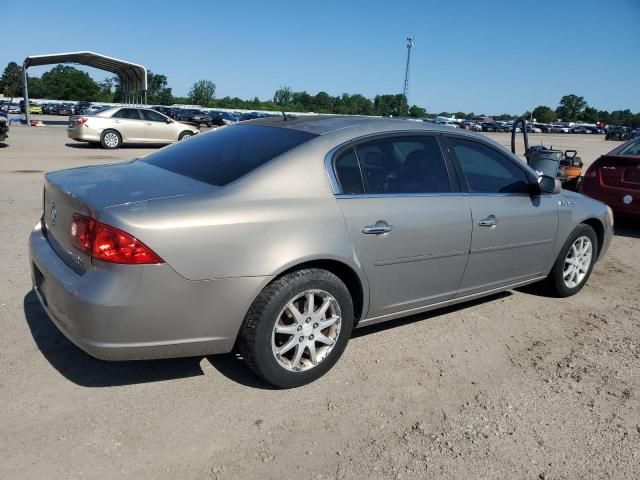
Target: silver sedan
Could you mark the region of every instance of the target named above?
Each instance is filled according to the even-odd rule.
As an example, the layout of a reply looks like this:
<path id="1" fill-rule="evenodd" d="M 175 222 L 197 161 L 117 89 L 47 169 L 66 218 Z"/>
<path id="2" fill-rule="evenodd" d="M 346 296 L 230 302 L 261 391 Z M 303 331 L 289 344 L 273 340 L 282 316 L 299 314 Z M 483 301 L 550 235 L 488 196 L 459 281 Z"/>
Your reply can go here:
<path id="1" fill-rule="evenodd" d="M 29 240 L 34 290 L 55 325 L 78 346 L 97 358 L 119 360 L 227 353 L 236 347 L 256 374 L 278 387 L 295 387 L 317 379 L 334 365 L 347 345 L 352 329 L 465 301 L 539 281 L 551 295 L 563 297 L 575 294 L 585 285 L 596 261 L 606 253 L 612 234 L 612 214 L 603 203 L 561 189 L 556 179 L 539 175 L 505 149 L 481 134 L 403 120 L 336 117 L 312 117 L 293 119 L 269 118 L 226 127 L 171 146 L 140 160 L 52 172 L 45 176 L 43 214 Z"/>
<path id="2" fill-rule="evenodd" d="M 116 149 L 126 143 L 145 144 L 167 144 L 186 139 L 198 133 L 198 129 L 192 125 L 178 122 L 152 109 L 124 106 L 126 107 L 111 107 L 102 109 L 90 114 L 70 117 L 67 129 L 67 136 L 75 141 L 87 142 L 98 145 L 105 149 Z"/>

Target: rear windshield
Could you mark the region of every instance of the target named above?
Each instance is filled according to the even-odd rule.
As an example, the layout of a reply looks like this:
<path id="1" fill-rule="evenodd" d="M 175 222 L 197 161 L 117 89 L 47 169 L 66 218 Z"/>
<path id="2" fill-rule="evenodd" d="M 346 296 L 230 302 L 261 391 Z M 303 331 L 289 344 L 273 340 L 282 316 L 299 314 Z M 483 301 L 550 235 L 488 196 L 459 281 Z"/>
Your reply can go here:
<path id="1" fill-rule="evenodd" d="M 217 186 L 224 186 L 243 176 L 276 157 L 317 136 L 316 135 L 292 129 L 251 125 L 234 125 L 184 140 L 147 157 L 143 161 L 166 170 Z"/>

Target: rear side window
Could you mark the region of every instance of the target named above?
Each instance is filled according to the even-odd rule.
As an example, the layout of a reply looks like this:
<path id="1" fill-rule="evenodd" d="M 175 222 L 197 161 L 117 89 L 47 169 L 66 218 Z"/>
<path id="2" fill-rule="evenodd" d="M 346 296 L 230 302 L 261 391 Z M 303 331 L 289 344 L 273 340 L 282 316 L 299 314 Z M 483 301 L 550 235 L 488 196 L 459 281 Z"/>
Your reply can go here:
<path id="1" fill-rule="evenodd" d="M 436 138 L 432 136 L 393 136 L 361 144 L 356 147 L 357 155 L 364 179 L 366 193 L 379 194 L 442 193 L 451 191 L 450 181 L 445 161 Z"/>
<path id="2" fill-rule="evenodd" d="M 118 111 L 114 113 L 112 117 L 115 118 L 129 119 L 136 120 L 140 120 L 140 117 L 138 109 L 128 108 L 123 108 Z"/>
<path id="3" fill-rule="evenodd" d="M 166 117 L 157 112 L 156 112 L 152 110 L 141 110 L 142 115 L 144 119 L 148 121 L 161 122 L 166 122 Z"/>
<path id="4" fill-rule="evenodd" d="M 638 140 L 634 140 L 619 150 L 618 155 L 626 155 L 633 156 L 640 155 L 640 139 L 636 139 Z"/>
<path id="5" fill-rule="evenodd" d="M 340 155 L 339 155 L 335 161 L 335 171 L 339 181 L 342 194 L 361 194 L 365 192 L 359 165 L 353 148 L 350 148 Z"/>
<path id="6" fill-rule="evenodd" d="M 158 151 L 142 160 L 154 166 L 216 186 L 223 186 L 236 180 L 278 156 L 317 136 L 317 135 L 292 129 L 251 125 L 236 125 L 222 128 L 212 132 L 196 136 Z"/>
<path id="7" fill-rule="evenodd" d="M 449 137 L 449 141 L 466 178 L 470 193 L 516 193 L 529 194 L 529 180 L 527 174 L 510 159 L 490 147 L 478 142 L 455 137 Z"/>

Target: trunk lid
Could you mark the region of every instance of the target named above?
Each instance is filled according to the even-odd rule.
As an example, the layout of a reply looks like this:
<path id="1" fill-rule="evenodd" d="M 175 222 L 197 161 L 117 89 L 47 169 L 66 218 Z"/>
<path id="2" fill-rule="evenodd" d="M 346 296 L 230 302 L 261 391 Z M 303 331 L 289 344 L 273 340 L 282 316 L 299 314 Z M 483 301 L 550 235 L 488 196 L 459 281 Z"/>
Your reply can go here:
<path id="1" fill-rule="evenodd" d="M 139 161 L 133 161 L 119 164 L 77 168 L 46 173 L 43 197 L 43 230 L 52 247 L 64 262 L 75 271 L 80 274 L 84 273 L 90 264 L 90 257 L 79 251 L 71 245 L 69 232 L 73 221 L 73 215 L 77 213 L 99 219 L 99 212 L 106 207 L 170 197 L 200 194 L 210 192 L 216 188 L 194 180 Z"/>
<path id="2" fill-rule="evenodd" d="M 597 166 L 602 184 L 608 186 L 614 187 L 640 189 L 640 157 L 634 156 L 604 156 L 598 162 Z"/>

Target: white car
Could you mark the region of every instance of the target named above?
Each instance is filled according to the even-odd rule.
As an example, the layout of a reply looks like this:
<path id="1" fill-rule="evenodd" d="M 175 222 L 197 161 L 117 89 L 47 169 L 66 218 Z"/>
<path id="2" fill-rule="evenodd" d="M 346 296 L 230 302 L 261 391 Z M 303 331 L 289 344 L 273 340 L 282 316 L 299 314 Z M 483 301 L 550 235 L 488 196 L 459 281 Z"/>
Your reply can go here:
<path id="1" fill-rule="evenodd" d="M 552 125 L 551 128 L 551 133 L 570 133 L 570 127 L 565 126 L 561 125 Z"/>
<path id="2" fill-rule="evenodd" d="M 200 132 L 197 127 L 174 120 L 152 109 L 131 107 L 113 107 L 100 110 L 93 114 L 74 116 L 69 119 L 67 134 L 72 140 L 97 144 L 106 149 L 116 149 L 125 143 L 144 144 L 168 144 L 188 138 Z"/>

